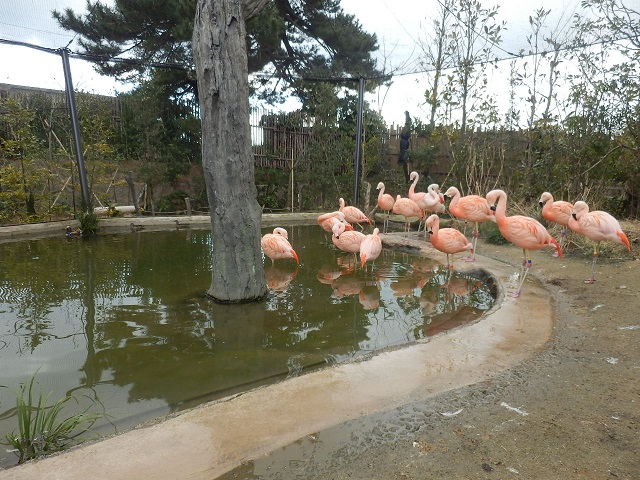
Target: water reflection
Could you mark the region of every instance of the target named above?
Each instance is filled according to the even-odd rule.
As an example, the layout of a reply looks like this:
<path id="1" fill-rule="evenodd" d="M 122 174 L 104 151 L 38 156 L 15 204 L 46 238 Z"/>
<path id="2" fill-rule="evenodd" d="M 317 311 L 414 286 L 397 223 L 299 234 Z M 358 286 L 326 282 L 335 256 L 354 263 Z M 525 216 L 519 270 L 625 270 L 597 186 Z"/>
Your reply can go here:
<path id="1" fill-rule="evenodd" d="M 265 262 L 270 293 L 264 301 L 243 305 L 215 305 L 204 297 L 210 281 L 210 235 L 207 231 L 137 232 L 115 236 L 75 239 L 59 238 L 0 244 L 0 361 L 3 367 L 0 382 L 0 437 L 15 429 L 14 392 L 37 371 L 43 392 L 53 391 L 55 400 L 73 392 L 80 401 L 78 409 L 86 408 L 85 398 L 95 399 L 110 417 L 100 428 L 104 434 L 148 419 L 331 363 L 338 362 L 381 348 L 420 339 L 478 316 L 493 303 L 487 287 L 470 278 L 448 275 L 436 261 L 385 250 L 367 273 L 355 264 L 353 255 L 337 251 L 318 226 L 289 228 L 289 237 L 303 264 Z M 18 458 L 3 450 L 0 454 L 0 466 L 12 465 Z"/>
<path id="2" fill-rule="evenodd" d="M 280 264 L 278 265 L 273 264 L 270 266 L 265 266 L 265 273 L 268 289 L 276 291 L 285 291 L 298 272 L 298 265 L 294 264 L 293 266 L 289 265 L 289 266 Z"/>

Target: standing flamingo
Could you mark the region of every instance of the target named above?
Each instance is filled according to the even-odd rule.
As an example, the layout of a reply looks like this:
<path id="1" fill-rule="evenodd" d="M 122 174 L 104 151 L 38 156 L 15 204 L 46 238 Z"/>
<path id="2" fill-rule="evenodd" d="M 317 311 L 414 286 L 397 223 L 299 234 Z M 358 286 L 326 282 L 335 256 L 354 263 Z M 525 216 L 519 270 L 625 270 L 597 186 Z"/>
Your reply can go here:
<path id="1" fill-rule="evenodd" d="M 564 227 L 568 226 L 570 221 L 573 209 L 573 204 L 566 201 L 554 201 L 552 194 L 544 191 L 540 198 L 539 203 L 542 208 L 542 216 L 547 220 L 558 224 Z M 566 228 L 562 228 L 561 232 L 560 243 L 561 249 L 564 245 L 564 241 L 567 233 Z M 558 256 L 557 252 L 554 252 L 553 256 Z"/>
<path id="2" fill-rule="evenodd" d="M 377 186 L 377 190 L 379 190 L 377 201 L 378 206 L 381 210 L 386 212 L 386 216 L 383 222 L 383 233 L 387 232 L 389 216 L 395 202 L 394 198 L 389 194 L 385 192 L 385 186 L 383 182 L 379 182 Z"/>
<path id="3" fill-rule="evenodd" d="M 284 228 L 276 227 L 273 231 L 273 233 L 268 233 L 263 236 L 261 240 L 261 246 L 266 256 L 272 260 L 272 264 L 278 259 L 294 258 L 297 264 L 299 261 L 298 257 L 288 240 L 288 233 Z"/>
<path id="4" fill-rule="evenodd" d="M 594 247 L 591 278 L 585 280 L 585 283 L 592 284 L 595 282 L 595 266 L 599 252 L 599 246 L 602 241 L 610 241 L 626 245 L 628 251 L 632 251 L 628 238 L 622 230 L 618 221 L 611 215 L 604 211 L 594 211 L 590 212 L 587 204 L 583 201 L 579 201 L 574 204 L 572 215 L 574 221 L 577 222 L 579 228 L 574 230 L 585 236 L 594 242 Z"/>
<path id="5" fill-rule="evenodd" d="M 445 193 L 445 197 L 450 197 L 449 212 L 457 218 L 469 221 L 474 222 L 474 229 L 472 235 L 473 250 L 471 254 L 467 259 L 474 262 L 477 242 L 479 234 L 479 223 L 487 221 L 496 221 L 495 217 L 488 202 L 484 197 L 477 195 L 469 195 L 462 197 L 459 190 L 453 186 L 448 188 Z"/>
<path id="6" fill-rule="evenodd" d="M 419 173 L 413 170 L 410 174 L 411 183 L 408 193 L 408 197 L 412 200 L 417 203 L 420 208 L 425 212 L 425 217 L 427 212 L 436 213 L 444 213 L 444 198 L 440 193 L 438 184 L 430 184 L 426 192 L 415 192 L 415 188 L 419 178 Z M 425 239 L 426 237 L 426 224 L 425 226 Z M 420 232 L 420 224 L 418 230 Z"/>
<path id="7" fill-rule="evenodd" d="M 450 259 L 450 255 L 465 251 L 473 252 L 473 246 L 464 235 L 458 230 L 454 228 L 439 228 L 439 218 L 437 214 L 431 214 L 426 222 L 426 226 L 431 230 L 431 242 L 434 247 L 447 255 L 447 265 L 449 269 L 453 269 L 453 263 Z"/>
<path id="8" fill-rule="evenodd" d="M 555 247 L 560 257 L 562 257 L 562 249 L 555 239 L 550 235 L 542 224 L 536 220 L 530 217 L 520 215 L 508 216 L 506 214 L 507 194 L 501 190 L 492 190 L 486 195 L 486 199 L 490 204 L 494 204 L 491 208 L 495 211 L 496 222 L 501 233 L 504 238 L 511 243 L 523 249 L 523 261 L 519 285 L 516 291 L 512 292 L 512 296 L 519 297 L 521 289 L 527 274 L 532 265 L 532 261 L 528 257 L 528 251 L 544 248 L 553 248 Z"/>
<path id="9" fill-rule="evenodd" d="M 374 228 L 373 233 L 365 236 L 361 243 L 359 248 L 361 267 L 364 268 L 367 261 L 374 262 L 380 254 L 382 250 L 382 242 L 379 233 L 379 228 Z"/>
<path id="10" fill-rule="evenodd" d="M 354 206 L 346 206 L 343 198 L 339 198 L 339 203 L 340 207 L 339 210 L 344 213 L 346 221 L 350 223 L 355 223 L 359 225 L 362 230 L 362 223 L 367 223 L 371 226 L 371 221 L 361 210 Z"/>
<path id="11" fill-rule="evenodd" d="M 360 251 L 360 246 L 365 237 L 364 233 L 353 230 L 349 231 L 345 230 L 345 225 L 341 223 L 337 223 L 333 227 L 332 241 L 337 248 L 343 251 L 354 254 L 354 258 L 357 260 L 357 255 Z"/>
<path id="12" fill-rule="evenodd" d="M 424 218 L 424 212 L 414 201 L 408 198 L 399 196 L 398 194 L 392 210 L 393 213 L 404 217 L 405 221 L 405 239 L 407 238 L 409 229 L 410 218 L 416 218 L 420 219 Z"/>
<path id="13" fill-rule="evenodd" d="M 343 212 L 339 211 L 333 211 L 335 212 L 326 213 L 318 216 L 317 221 L 320 226 L 327 232 L 332 233 L 332 228 L 334 224 L 339 223 L 345 223 L 346 230 L 353 230 L 353 228 L 350 224 L 345 221 L 345 216 Z"/>

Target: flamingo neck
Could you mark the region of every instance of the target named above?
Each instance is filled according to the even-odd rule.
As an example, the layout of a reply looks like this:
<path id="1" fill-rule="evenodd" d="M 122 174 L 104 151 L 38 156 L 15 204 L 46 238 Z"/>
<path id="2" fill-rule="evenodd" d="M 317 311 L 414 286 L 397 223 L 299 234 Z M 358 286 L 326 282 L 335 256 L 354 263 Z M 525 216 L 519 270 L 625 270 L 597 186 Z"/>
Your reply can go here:
<path id="1" fill-rule="evenodd" d="M 410 186 L 409 191 L 410 195 L 413 195 L 415 191 L 415 188 L 417 184 L 419 178 L 416 174 L 416 176 Z"/>
<path id="2" fill-rule="evenodd" d="M 460 192 L 456 192 L 451 199 L 449 206 L 450 210 L 451 208 L 455 209 L 456 208 L 458 203 L 461 196 Z"/>
<path id="3" fill-rule="evenodd" d="M 505 195 L 501 194 L 498 197 L 498 202 L 495 213 L 496 220 L 499 221 L 505 218 L 506 218 L 506 205 L 507 199 Z"/>

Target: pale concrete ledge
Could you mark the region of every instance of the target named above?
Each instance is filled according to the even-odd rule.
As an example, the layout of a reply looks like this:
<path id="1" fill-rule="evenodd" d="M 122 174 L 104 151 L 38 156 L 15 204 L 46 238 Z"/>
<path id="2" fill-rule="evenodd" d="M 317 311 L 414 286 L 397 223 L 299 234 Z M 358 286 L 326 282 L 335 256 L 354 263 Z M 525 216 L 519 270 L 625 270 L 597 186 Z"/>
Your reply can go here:
<path id="1" fill-rule="evenodd" d="M 100 217 L 99 233 L 127 232 L 140 227 L 144 230 L 168 230 L 186 226 L 198 229 L 207 229 L 212 227 L 209 215 L 196 215 L 192 216 L 155 216 L 133 217 L 124 216 L 120 217 Z M 64 236 L 67 224 L 76 229 L 79 225 L 77 221 L 63 221 L 0 227 L 0 242 L 57 236 Z M 315 224 L 319 213 L 284 213 L 280 214 L 263 214 L 262 219 L 262 226 L 289 225 L 308 225 Z M 178 223 L 181 227 L 177 227 Z"/>
<path id="2" fill-rule="evenodd" d="M 553 316 L 550 294 L 533 278 L 517 300 L 499 293 L 496 305 L 475 323 L 430 338 L 412 345 L 383 352 L 364 360 L 334 366 L 203 405 L 152 425 L 139 428 L 44 459 L 0 472 L 0 479 L 28 480 L 79 479 L 172 479 L 181 478 L 211 480 L 246 461 L 254 459 L 306 436 L 354 418 L 391 409 L 453 389 L 484 380 L 522 361 L 543 346 L 551 335 Z M 500 292 L 505 292 L 505 283 L 514 270 L 512 266 L 478 255 L 475 263 L 466 263 L 456 256 L 455 267 L 460 270 L 479 269 L 491 273 Z M 401 233 L 382 235 L 386 248 L 406 248 L 446 262 L 445 256 L 428 245 L 414 234 L 406 241 Z M 279 217 L 281 225 L 288 223 Z"/>

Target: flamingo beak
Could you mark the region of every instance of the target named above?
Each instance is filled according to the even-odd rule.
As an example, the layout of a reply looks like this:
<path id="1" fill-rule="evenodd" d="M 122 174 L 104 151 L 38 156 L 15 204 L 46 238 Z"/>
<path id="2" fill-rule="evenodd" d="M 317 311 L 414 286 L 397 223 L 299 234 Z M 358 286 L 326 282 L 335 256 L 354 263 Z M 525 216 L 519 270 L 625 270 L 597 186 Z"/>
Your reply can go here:
<path id="1" fill-rule="evenodd" d="M 542 207 L 543 207 L 544 203 L 543 205 L 543 202 L 539 202 L 539 206 Z"/>
<path id="2" fill-rule="evenodd" d="M 496 207 L 497 206 L 493 205 L 489 207 L 491 208 L 490 209 L 495 212 L 496 211 Z"/>
<path id="3" fill-rule="evenodd" d="M 573 219 L 577 221 L 577 215 L 574 213 L 572 213 L 572 215 Z"/>

